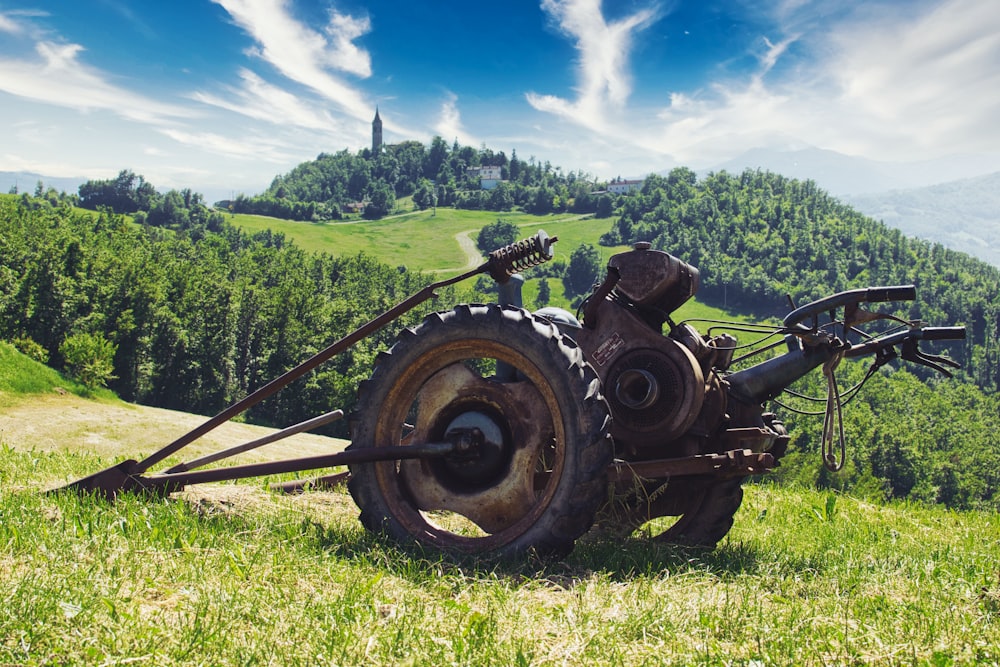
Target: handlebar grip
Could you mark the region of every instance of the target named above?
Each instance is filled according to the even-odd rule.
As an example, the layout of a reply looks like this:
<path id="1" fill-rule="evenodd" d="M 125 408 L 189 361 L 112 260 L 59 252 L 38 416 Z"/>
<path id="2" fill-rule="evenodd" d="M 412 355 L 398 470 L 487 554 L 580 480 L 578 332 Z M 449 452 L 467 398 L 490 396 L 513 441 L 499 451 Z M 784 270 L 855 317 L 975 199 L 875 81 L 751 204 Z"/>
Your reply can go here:
<path id="1" fill-rule="evenodd" d="M 925 340 L 964 340 L 966 337 L 966 329 L 962 326 L 954 327 L 928 327 L 921 330 L 921 338 Z"/>
<path id="2" fill-rule="evenodd" d="M 899 285 L 895 286 L 890 286 L 868 287 L 866 295 L 866 301 L 871 302 L 910 301 L 916 299 L 916 289 L 914 285 Z"/>

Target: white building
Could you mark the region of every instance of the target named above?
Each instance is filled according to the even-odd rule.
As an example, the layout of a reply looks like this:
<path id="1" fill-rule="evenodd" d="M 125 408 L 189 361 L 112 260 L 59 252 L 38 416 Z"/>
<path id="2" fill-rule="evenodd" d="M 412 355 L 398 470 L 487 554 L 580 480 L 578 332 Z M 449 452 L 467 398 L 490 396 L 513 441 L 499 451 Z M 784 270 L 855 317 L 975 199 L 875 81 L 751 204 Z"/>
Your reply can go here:
<path id="1" fill-rule="evenodd" d="M 608 191 L 614 194 L 627 194 L 641 189 L 645 179 L 631 180 L 627 180 L 618 178 L 608 183 Z"/>
<path id="2" fill-rule="evenodd" d="M 502 179 L 501 175 L 502 171 L 500 166 L 485 166 L 479 168 L 479 175 L 481 187 L 482 189 L 489 190 L 495 189 Z"/>

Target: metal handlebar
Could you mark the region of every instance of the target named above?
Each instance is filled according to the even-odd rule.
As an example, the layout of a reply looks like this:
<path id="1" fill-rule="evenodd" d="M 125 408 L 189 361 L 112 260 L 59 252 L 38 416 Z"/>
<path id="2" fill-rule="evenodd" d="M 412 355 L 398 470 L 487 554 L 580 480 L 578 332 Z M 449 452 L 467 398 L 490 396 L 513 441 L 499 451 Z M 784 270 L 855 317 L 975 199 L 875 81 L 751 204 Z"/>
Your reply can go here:
<path id="1" fill-rule="evenodd" d="M 786 328 L 802 328 L 801 322 L 805 319 L 833 309 L 863 302 L 878 302 L 911 300 L 915 299 L 916 290 L 914 285 L 898 285 L 873 287 L 844 291 L 815 301 L 795 309 L 784 318 L 783 323 Z"/>

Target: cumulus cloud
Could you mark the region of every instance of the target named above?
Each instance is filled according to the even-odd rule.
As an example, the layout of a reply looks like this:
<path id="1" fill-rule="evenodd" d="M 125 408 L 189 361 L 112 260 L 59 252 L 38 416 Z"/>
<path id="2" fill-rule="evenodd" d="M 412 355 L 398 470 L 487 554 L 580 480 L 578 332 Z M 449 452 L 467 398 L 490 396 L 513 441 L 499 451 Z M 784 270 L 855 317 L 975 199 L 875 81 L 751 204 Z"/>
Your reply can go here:
<path id="1" fill-rule="evenodd" d="M 541 7 L 551 18 L 561 32 L 575 40 L 575 47 L 578 53 L 576 99 L 572 101 L 552 95 L 541 95 L 533 92 L 527 93 L 527 100 L 534 108 L 564 117 L 580 125 L 598 131 L 606 127 L 608 111 L 622 107 L 630 95 L 631 85 L 627 64 L 634 33 L 652 24 L 659 15 L 656 9 L 648 8 L 609 24 L 602 13 L 600 0 L 543 0 Z"/>

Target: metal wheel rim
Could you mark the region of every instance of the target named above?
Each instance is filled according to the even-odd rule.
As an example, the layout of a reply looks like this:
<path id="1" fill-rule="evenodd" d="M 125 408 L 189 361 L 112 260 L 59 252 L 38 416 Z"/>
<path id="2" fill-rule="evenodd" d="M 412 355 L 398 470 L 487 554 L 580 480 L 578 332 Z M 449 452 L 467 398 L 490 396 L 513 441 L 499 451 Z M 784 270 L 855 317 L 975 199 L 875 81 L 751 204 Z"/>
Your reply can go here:
<path id="1" fill-rule="evenodd" d="M 526 356 L 499 342 L 485 339 L 464 339 L 438 348 L 422 355 L 411 364 L 385 397 L 384 408 L 375 430 L 374 447 L 399 445 L 406 413 L 420 389 L 433 374 L 451 364 L 470 359 L 495 359 L 512 365 L 525 375 L 543 397 L 554 428 L 556 445 L 551 477 L 529 512 L 510 526 L 496 533 L 472 537 L 457 534 L 435 525 L 408 501 L 402 490 L 397 465 L 391 462 L 375 464 L 375 478 L 392 514 L 409 533 L 418 539 L 445 548 L 474 552 L 502 547 L 526 532 L 545 512 L 557 490 L 565 463 L 566 431 L 558 398 L 541 372 Z"/>

